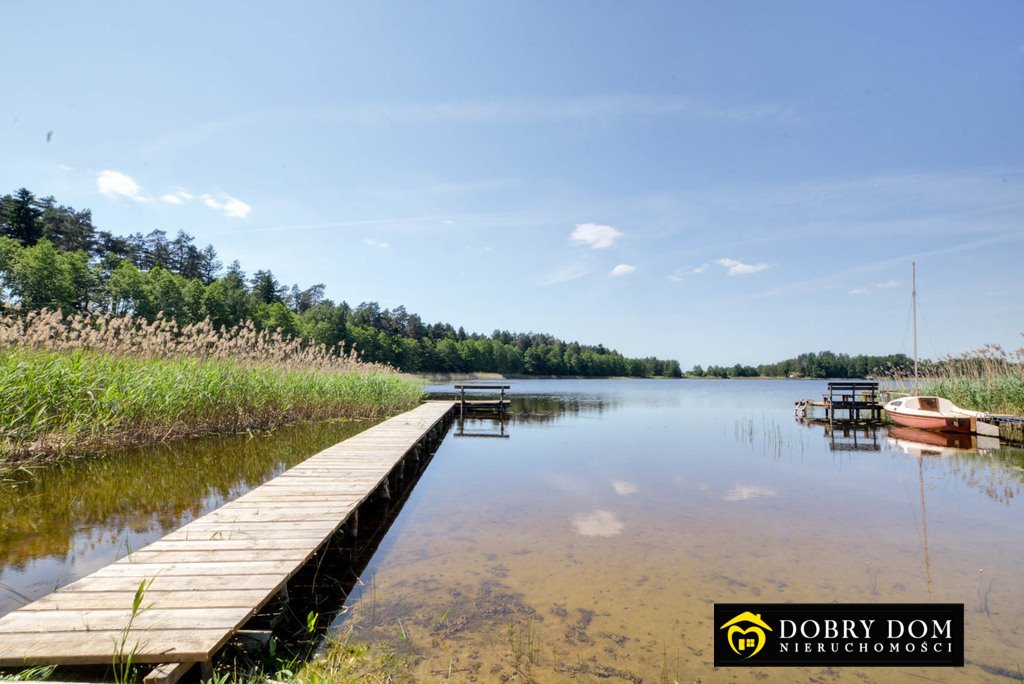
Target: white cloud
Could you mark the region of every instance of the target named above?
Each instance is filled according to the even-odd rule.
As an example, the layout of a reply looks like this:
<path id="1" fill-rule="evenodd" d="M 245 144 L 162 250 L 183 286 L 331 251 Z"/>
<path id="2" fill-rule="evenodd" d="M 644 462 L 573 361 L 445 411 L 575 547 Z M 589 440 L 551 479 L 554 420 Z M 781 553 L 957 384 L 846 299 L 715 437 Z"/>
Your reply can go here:
<path id="1" fill-rule="evenodd" d="M 613 277 L 618 277 L 630 274 L 637 270 L 636 266 L 625 264 L 619 264 L 610 271 L 609 275 Z"/>
<path id="2" fill-rule="evenodd" d="M 727 258 L 717 259 L 715 263 L 728 269 L 728 276 L 752 274 L 769 268 L 770 264 L 765 263 L 751 264 L 747 264 L 737 260 Z"/>
<path id="3" fill-rule="evenodd" d="M 124 197 L 144 203 L 148 199 L 143 195 L 141 187 L 130 177 L 122 173 L 111 170 L 104 170 L 97 175 L 97 188 L 103 194 L 112 198 Z"/>
<path id="4" fill-rule="evenodd" d="M 386 249 L 390 247 L 389 243 L 385 241 L 379 241 L 371 238 L 367 238 L 362 241 L 367 245 L 381 249 Z"/>
<path id="5" fill-rule="evenodd" d="M 164 202 L 175 205 L 180 205 L 187 201 L 194 199 L 194 196 L 188 192 L 183 190 L 178 190 L 173 193 L 169 193 L 161 195 L 160 198 Z"/>
<path id="6" fill-rule="evenodd" d="M 769 488 L 756 485 L 737 484 L 723 497 L 727 501 L 745 501 L 761 497 L 771 497 L 776 495 L 775 491 Z"/>
<path id="7" fill-rule="evenodd" d="M 70 172 L 74 171 L 74 168 L 66 164 L 61 163 L 56 166 L 57 170 L 64 172 Z"/>
<path id="8" fill-rule="evenodd" d="M 889 289 L 898 287 L 902 285 L 901 281 L 895 280 L 890 280 L 883 283 L 880 283 L 876 286 L 880 289 Z"/>
<path id="9" fill-rule="evenodd" d="M 594 249 L 604 249 L 612 246 L 617 239 L 623 235 L 621 231 L 611 226 L 589 223 L 583 224 L 576 224 L 574 229 L 570 236 L 571 241 L 588 246 Z"/>
<path id="10" fill-rule="evenodd" d="M 583 263 L 578 261 L 562 265 L 545 275 L 541 280 L 541 284 L 546 285 L 552 285 L 573 280 L 589 273 L 589 268 Z"/>
<path id="11" fill-rule="evenodd" d="M 251 206 L 234 197 L 223 195 L 223 199 L 219 199 L 207 194 L 201 196 L 202 202 L 208 207 L 222 212 L 225 216 L 233 218 L 246 218 L 251 212 Z"/>
<path id="12" fill-rule="evenodd" d="M 867 288 L 857 288 L 850 290 L 850 295 L 861 295 L 870 294 L 870 290 Z"/>

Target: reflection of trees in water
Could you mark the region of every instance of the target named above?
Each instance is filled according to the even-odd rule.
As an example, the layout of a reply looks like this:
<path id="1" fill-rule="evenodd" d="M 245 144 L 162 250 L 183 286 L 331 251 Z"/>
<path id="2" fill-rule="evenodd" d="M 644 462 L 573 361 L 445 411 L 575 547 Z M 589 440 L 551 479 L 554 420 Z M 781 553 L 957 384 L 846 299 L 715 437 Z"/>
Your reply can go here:
<path id="1" fill-rule="evenodd" d="M 944 456 L 943 461 L 951 473 L 955 475 L 971 488 L 981 492 L 993 500 L 1009 505 L 1024 489 L 1024 450 L 1016 449 L 1002 449 L 995 452 L 962 451 Z"/>
<path id="2" fill-rule="evenodd" d="M 267 434 L 206 438 L 147 448 L 132 449 L 36 470 L 0 488 L 0 569 L 13 564 L 17 570 L 26 562 L 44 556 L 65 557 L 72 549 L 76 534 L 92 545 L 106 543 L 114 547 L 124 533 L 166 533 L 256 486 L 307 457 L 364 429 L 369 423 L 331 422 L 282 428 Z"/>
<path id="3" fill-rule="evenodd" d="M 566 417 L 600 417 L 605 411 L 617 409 L 622 401 L 605 397 L 585 396 L 565 396 L 561 397 L 535 396 L 517 397 L 512 399 L 510 407 L 510 418 L 513 423 L 550 423 Z"/>

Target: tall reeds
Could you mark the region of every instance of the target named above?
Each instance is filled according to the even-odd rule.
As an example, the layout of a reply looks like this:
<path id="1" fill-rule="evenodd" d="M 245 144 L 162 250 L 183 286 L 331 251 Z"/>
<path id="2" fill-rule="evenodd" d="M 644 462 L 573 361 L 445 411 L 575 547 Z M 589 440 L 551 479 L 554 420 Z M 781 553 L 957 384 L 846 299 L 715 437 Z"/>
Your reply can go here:
<path id="1" fill-rule="evenodd" d="M 288 422 L 334 418 L 375 418 L 415 405 L 421 394 L 421 385 L 386 366 L 360 362 L 355 351 L 305 346 L 299 340 L 274 332 L 258 331 L 249 323 L 230 330 L 217 330 L 207 322 L 181 328 L 161 317 L 152 323 L 128 316 L 80 315 L 64 318 L 58 312 L 31 312 L 22 317 L 7 309 L 0 318 L 0 463 L 59 453 L 84 453 L 104 446 L 148 443 L 207 433 L 264 429 Z"/>
<path id="2" fill-rule="evenodd" d="M 945 397 L 961 407 L 994 413 L 1024 415 L 1024 348 L 1009 352 L 999 345 L 992 344 L 962 355 L 922 364 L 920 394 Z M 905 375 L 893 375 L 894 379 L 904 388 L 912 388 L 913 378 Z"/>

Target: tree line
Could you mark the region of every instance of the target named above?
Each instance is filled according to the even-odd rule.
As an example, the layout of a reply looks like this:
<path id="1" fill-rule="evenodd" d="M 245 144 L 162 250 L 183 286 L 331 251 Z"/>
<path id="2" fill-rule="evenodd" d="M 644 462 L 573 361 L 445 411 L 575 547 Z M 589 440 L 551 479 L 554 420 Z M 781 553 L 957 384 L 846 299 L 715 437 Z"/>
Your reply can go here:
<path id="1" fill-rule="evenodd" d="M 403 306 L 382 309 L 375 301 L 354 306 L 327 298 L 323 283 L 305 287 L 282 284 L 268 268 L 248 275 L 236 260 L 225 268 L 213 246 L 197 247 L 194 237 L 181 230 L 172 237 L 162 230 L 119 236 L 93 226 L 91 211 L 59 205 L 53 197 L 38 198 L 25 188 L 0 198 L 0 298 L 21 305 L 21 310 L 58 309 L 65 313 L 86 312 L 129 314 L 153 320 L 161 313 L 183 326 L 208 319 L 217 327 L 232 327 L 251 320 L 258 329 L 279 330 L 310 343 L 357 350 L 367 361 L 387 363 L 408 372 L 460 373 L 469 372 L 534 375 L 682 377 L 678 361 L 653 358 L 629 358 L 602 345 L 588 345 L 560 340 L 550 335 L 496 330 L 490 335 L 471 333 L 447 323 L 425 323 L 417 314 L 407 312 Z"/>
<path id="2" fill-rule="evenodd" d="M 740 377 L 756 377 L 831 378 L 845 379 L 866 378 L 870 376 L 881 376 L 906 375 L 913 372 L 913 360 L 903 354 L 883 355 L 858 355 L 838 354 L 828 351 L 816 353 L 805 353 L 793 358 L 775 363 L 753 366 L 737 364 L 729 367 L 714 365 L 704 368 L 698 365 L 685 374 L 690 377 L 715 377 L 719 378 Z"/>

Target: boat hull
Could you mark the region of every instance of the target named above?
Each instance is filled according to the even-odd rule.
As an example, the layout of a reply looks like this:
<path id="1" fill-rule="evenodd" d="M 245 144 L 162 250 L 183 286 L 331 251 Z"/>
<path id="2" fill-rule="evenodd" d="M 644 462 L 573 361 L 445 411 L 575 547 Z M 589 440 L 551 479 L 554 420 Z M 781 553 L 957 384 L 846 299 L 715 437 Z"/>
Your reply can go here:
<path id="1" fill-rule="evenodd" d="M 970 417 L 951 417 L 938 415 L 932 416 L 915 415 L 907 414 L 896 411 L 887 410 L 888 414 L 895 423 L 906 427 L 957 433 L 972 433 L 971 421 Z"/>

